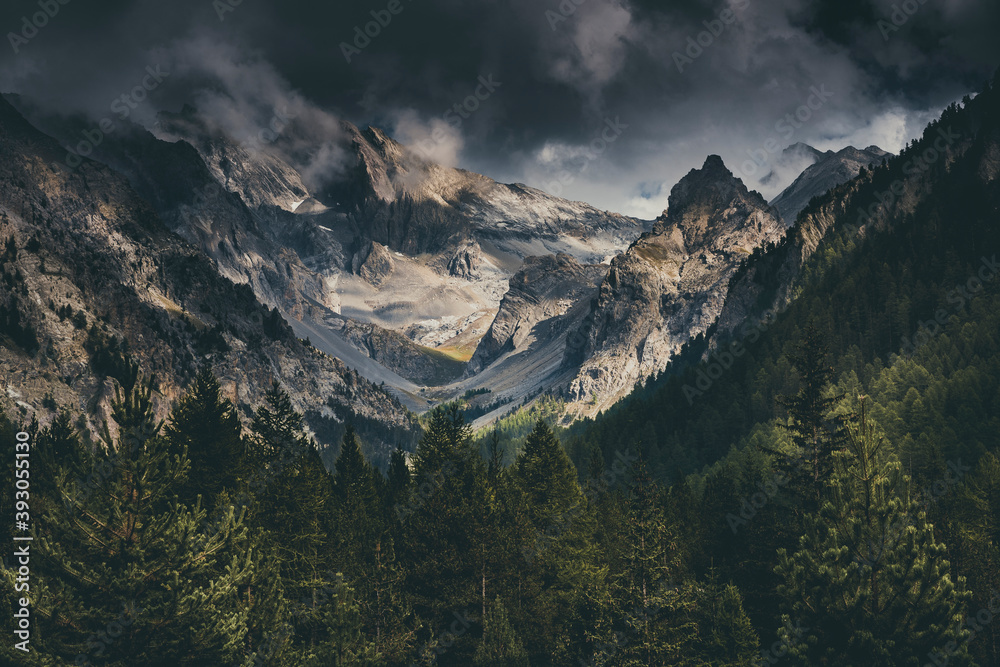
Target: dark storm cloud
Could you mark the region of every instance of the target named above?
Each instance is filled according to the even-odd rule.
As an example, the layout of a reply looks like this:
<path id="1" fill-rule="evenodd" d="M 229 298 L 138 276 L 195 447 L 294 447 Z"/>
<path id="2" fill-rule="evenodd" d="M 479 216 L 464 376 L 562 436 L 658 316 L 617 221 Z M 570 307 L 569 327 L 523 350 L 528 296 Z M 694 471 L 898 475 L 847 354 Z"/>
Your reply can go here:
<path id="1" fill-rule="evenodd" d="M 346 3 L 211 0 L 90 2 L 68 0 L 15 54 L 8 35 L 0 87 L 32 96 L 53 107 L 105 114 L 111 101 L 140 82 L 145 68 L 160 60 L 176 69 L 135 114 L 147 121 L 157 109 L 195 103 L 232 131 L 253 133 L 282 105 L 291 105 L 321 127 L 335 127 L 335 117 L 382 126 L 403 140 L 423 143 L 431 156 L 505 180 L 517 180 L 617 210 L 651 216 L 663 208 L 671 184 L 710 153 L 720 153 L 733 172 L 770 197 L 789 178 L 770 149 L 802 141 L 823 149 L 875 143 L 896 151 L 945 105 L 978 87 L 1000 62 L 995 32 L 1000 25 L 1000 6 L 977 0 L 848 0 L 836 3 L 799 0 L 751 0 L 655 2 L 647 0 L 375 0 Z M 18 35 L 40 4 L 17 0 L 2 9 L 0 28 Z M 317 166 L 317 178 L 336 173 L 335 130 L 316 132 L 315 141 L 328 148 Z M 500 83 L 484 98 L 480 76 Z M 601 138 L 610 123 L 620 129 L 611 142 Z M 754 155 L 768 158 L 762 167 L 751 160 Z"/>

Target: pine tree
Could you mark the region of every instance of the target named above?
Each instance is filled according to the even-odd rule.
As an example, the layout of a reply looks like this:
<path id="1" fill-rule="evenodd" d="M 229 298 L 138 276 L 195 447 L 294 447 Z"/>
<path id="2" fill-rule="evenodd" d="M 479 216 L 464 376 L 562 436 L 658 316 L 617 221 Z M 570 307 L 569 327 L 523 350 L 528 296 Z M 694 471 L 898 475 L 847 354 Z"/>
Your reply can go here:
<path id="1" fill-rule="evenodd" d="M 956 585 L 951 579 L 944 545 L 938 542 L 917 500 L 906 500 L 908 480 L 869 420 L 866 403 L 862 397 L 858 420 L 849 426 L 848 450 L 838 454 L 830 489 L 820 511 L 807 517 L 807 533 L 801 537 L 799 550 L 791 556 L 781 549 L 776 572 L 784 579 L 778 590 L 786 602 L 779 637 L 798 664 L 877 665 L 921 664 L 945 657 L 950 665 L 969 664 L 963 620 L 968 597 L 961 577 Z"/>
<path id="2" fill-rule="evenodd" d="M 721 587 L 712 577 L 708 582 L 700 588 L 702 592 L 699 607 L 699 652 L 706 664 L 736 667 L 757 667 L 760 658 L 758 637 L 743 607 L 743 601 L 739 589 L 731 583 Z"/>
<path id="3" fill-rule="evenodd" d="M 585 499 L 577 481 L 577 472 L 553 432 L 543 420 L 538 420 L 525 442 L 524 448 L 515 465 L 515 477 L 527 496 L 530 520 L 536 529 L 543 532 L 556 522 L 561 522 L 585 505 Z"/>
<path id="4" fill-rule="evenodd" d="M 954 507 L 949 508 L 964 554 L 961 571 L 967 572 L 970 590 L 974 592 L 969 610 L 996 610 L 1000 602 L 1000 456 L 988 451 L 982 457 L 965 483 L 956 493 Z M 995 612 L 990 623 L 984 623 L 972 613 L 966 625 L 977 634 L 970 638 L 970 651 L 980 665 L 1000 664 L 1000 619 Z"/>
<path id="5" fill-rule="evenodd" d="M 248 481 L 251 473 L 259 472 L 263 469 L 279 473 L 307 450 L 309 443 L 303 432 L 303 417 L 293 408 L 289 395 L 275 381 L 265 395 L 265 405 L 258 407 L 251 424 L 252 436 L 246 444 L 248 464 L 252 467 L 243 472 Z"/>
<path id="6" fill-rule="evenodd" d="M 47 427 L 39 432 L 35 448 L 35 457 L 36 472 L 32 486 L 45 500 L 58 498 L 58 481 L 61 473 L 73 480 L 84 479 L 89 474 L 93 456 L 83 446 L 77 433 L 72 424 L 72 417 L 68 411 L 62 410 Z"/>
<path id="7" fill-rule="evenodd" d="M 375 505 L 377 492 L 376 476 L 381 476 L 364 457 L 353 427 L 349 424 L 343 437 L 340 453 L 336 462 L 333 483 L 338 502 L 345 509 L 354 507 L 371 516 L 376 514 Z"/>
<path id="8" fill-rule="evenodd" d="M 673 619 L 666 618 L 663 612 L 670 602 L 670 590 L 676 587 L 679 571 L 675 541 L 662 509 L 658 488 L 649 475 L 644 462 L 640 460 L 636 465 L 627 496 L 620 499 L 624 511 L 615 542 L 616 554 L 612 589 L 617 630 L 624 639 L 617 652 L 616 663 L 629 666 L 667 664 L 683 653 L 682 648 L 694 625 L 682 623 L 678 627 L 671 627 Z"/>
<path id="9" fill-rule="evenodd" d="M 281 587 L 290 615 L 263 637 L 265 651 L 293 664 L 325 664 L 332 654 L 345 664 L 369 654 L 369 642 L 360 633 L 360 620 L 353 588 L 334 567 L 331 515 L 335 502 L 333 483 L 314 444 L 305 434 L 302 415 L 295 410 L 287 393 L 276 382 L 265 396 L 266 404 L 256 409 L 247 443 L 248 472 L 244 484 L 251 494 L 250 523 L 261 534 L 261 547 L 269 561 L 279 568 Z"/>
<path id="10" fill-rule="evenodd" d="M 383 487 L 381 474 L 362 456 L 360 443 L 352 426 L 348 426 L 344 435 L 333 479 L 334 497 L 332 522 L 337 565 L 354 584 L 355 596 L 363 623 L 371 631 L 375 651 L 384 659 L 398 659 L 409 650 L 413 634 L 404 625 L 408 610 L 402 594 L 403 572 L 396 559 L 394 539 L 389 530 L 390 516 L 382 495 L 388 494 L 388 488 Z"/>
<path id="11" fill-rule="evenodd" d="M 183 502 L 193 502 L 198 495 L 202 495 L 204 507 L 212 509 L 217 494 L 225 488 L 235 491 L 237 484 L 237 474 L 242 457 L 242 428 L 232 403 L 221 395 L 221 388 L 213 373 L 207 368 L 197 375 L 191 388 L 174 406 L 165 429 L 166 435 L 177 449 L 186 447 L 191 466 L 187 481 L 178 492 Z"/>
<path id="12" fill-rule="evenodd" d="M 102 432 L 102 445 L 95 454 L 96 489 L 84 496 L 64 472 L 59 473 L 58 490 L 64 502 L 47 502 L 41 529 L 35 532 L 40 558 L 34 574 L 39 588 L 33 603 L 42 625 L 37 649 L 50 655 L 77 656 L 110 665 L 224 664 L 238 659 L 246 631 L 246 612 L 238 603 L 237 590 L 254 565 L 251 552 L 232 548 L 245 540 L 245 529 L 231 507 L 212 535 L 199 534 L 205 511 L 197 504 L 190 508 L 177 502 L 174 491 L 184 480 L 190 465 L 183 451 L 174 450 L 161 433 L 152 411 L 151 381 L 125 394 L 119 391 L 111 411 L 120 435 L 113 439 L 106 424 Z M 59 438 L 66 446 L 78 446 L 70 433 Z"/>

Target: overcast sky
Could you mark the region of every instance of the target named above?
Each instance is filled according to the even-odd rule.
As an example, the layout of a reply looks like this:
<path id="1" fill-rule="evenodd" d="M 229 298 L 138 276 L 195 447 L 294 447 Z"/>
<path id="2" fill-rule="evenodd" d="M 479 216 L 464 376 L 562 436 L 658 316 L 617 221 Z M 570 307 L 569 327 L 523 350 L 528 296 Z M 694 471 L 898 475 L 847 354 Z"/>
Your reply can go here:
<path id="1" fill-rule="evenodd" d="M 665 207 L 670 186 L 714 152 L 751 187 L 771 197 L 793 177 L 795 165 L 781 166 L 769 150 L 802 141 L 824 150 L 876 144 L 895 153 L 946 105 L 979 88 L 1000 63 L 1000 4 L 992 0 L 669 0 L 370 0 L 363 2 L 231 0 L 67 0 L 6 0 L 0 18 L 7 39 L 1 48 L 0 91 L 22 93 L 56 109 L 109 117 L 113 101 L 143 82 L 149 66 L 167 73 L 145 100 L 130 106 L 130 118 L 149 125 L 157 111 L 191 103 L 234 133 L 252 134 L 280 113 L 294 114 L 315 125 L 317 178 L 336 178 L 338 151 L 322 148 L 325 136 L 336 135 L 337 119 L 379 126 L 403 142 L 421 142 L 429 157 L 507 182 L 520 182 L 616 211 L 651 219 Z M 38 14 L 48 2 L 51 17 Z"/>

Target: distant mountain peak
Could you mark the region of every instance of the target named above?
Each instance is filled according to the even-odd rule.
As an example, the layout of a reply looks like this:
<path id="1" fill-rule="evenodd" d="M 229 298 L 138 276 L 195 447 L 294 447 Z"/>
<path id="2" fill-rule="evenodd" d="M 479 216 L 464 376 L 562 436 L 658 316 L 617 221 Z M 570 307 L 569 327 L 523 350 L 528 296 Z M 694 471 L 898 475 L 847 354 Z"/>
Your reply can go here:
<path id="1" fill-rule="evenodd" d="M 794 144 L 785 150 L 786 152 L 796 146 L 805 146 L 815 152 L 816 160 L 802 171 L 794 181 L 770 202 L 779 212 L 786 225 L 793 224 L 799 212 L 806 207 L 812 198 L 856 177 L 862 167 L 869 167 L 880 162 L 892 154 L 874 145 L 861 149 L 849 145 L 835 152 L 831 150 L 823 153 L 805 144 Z"/>

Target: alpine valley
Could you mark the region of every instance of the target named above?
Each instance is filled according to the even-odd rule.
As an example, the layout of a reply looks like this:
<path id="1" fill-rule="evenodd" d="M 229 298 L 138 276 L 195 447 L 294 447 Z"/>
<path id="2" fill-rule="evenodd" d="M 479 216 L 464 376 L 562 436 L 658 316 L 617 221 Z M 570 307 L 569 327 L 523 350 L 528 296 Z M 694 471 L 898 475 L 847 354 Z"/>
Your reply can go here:
<path id="1" fill-rule="evenodd" d="M 263 141 L 232 135 L 207 108 L 185 104 L 95 137 L 94 120 L 15 93 L 0 98 L 0 436 L 9 443 L 31 441 L 32 592 L 37 664 L 191 665 L 766 665 L 1000 665 L 1000 291 L 1000 75 L 944 108 L 897 155 L 877 147 L 789 145 L 775 162 L 796 167 L 769 202 L 715 153 L 685 165 L 653 220 L 638 219 L 440 163 L 377 128 L 284 115 Z M 2 579 L 13 619 L 18 571 L 7 558 Z M 5 491 L 4 517 L 27 511 Z M 3 660 L 22 658 L 7 645 Z"/>

